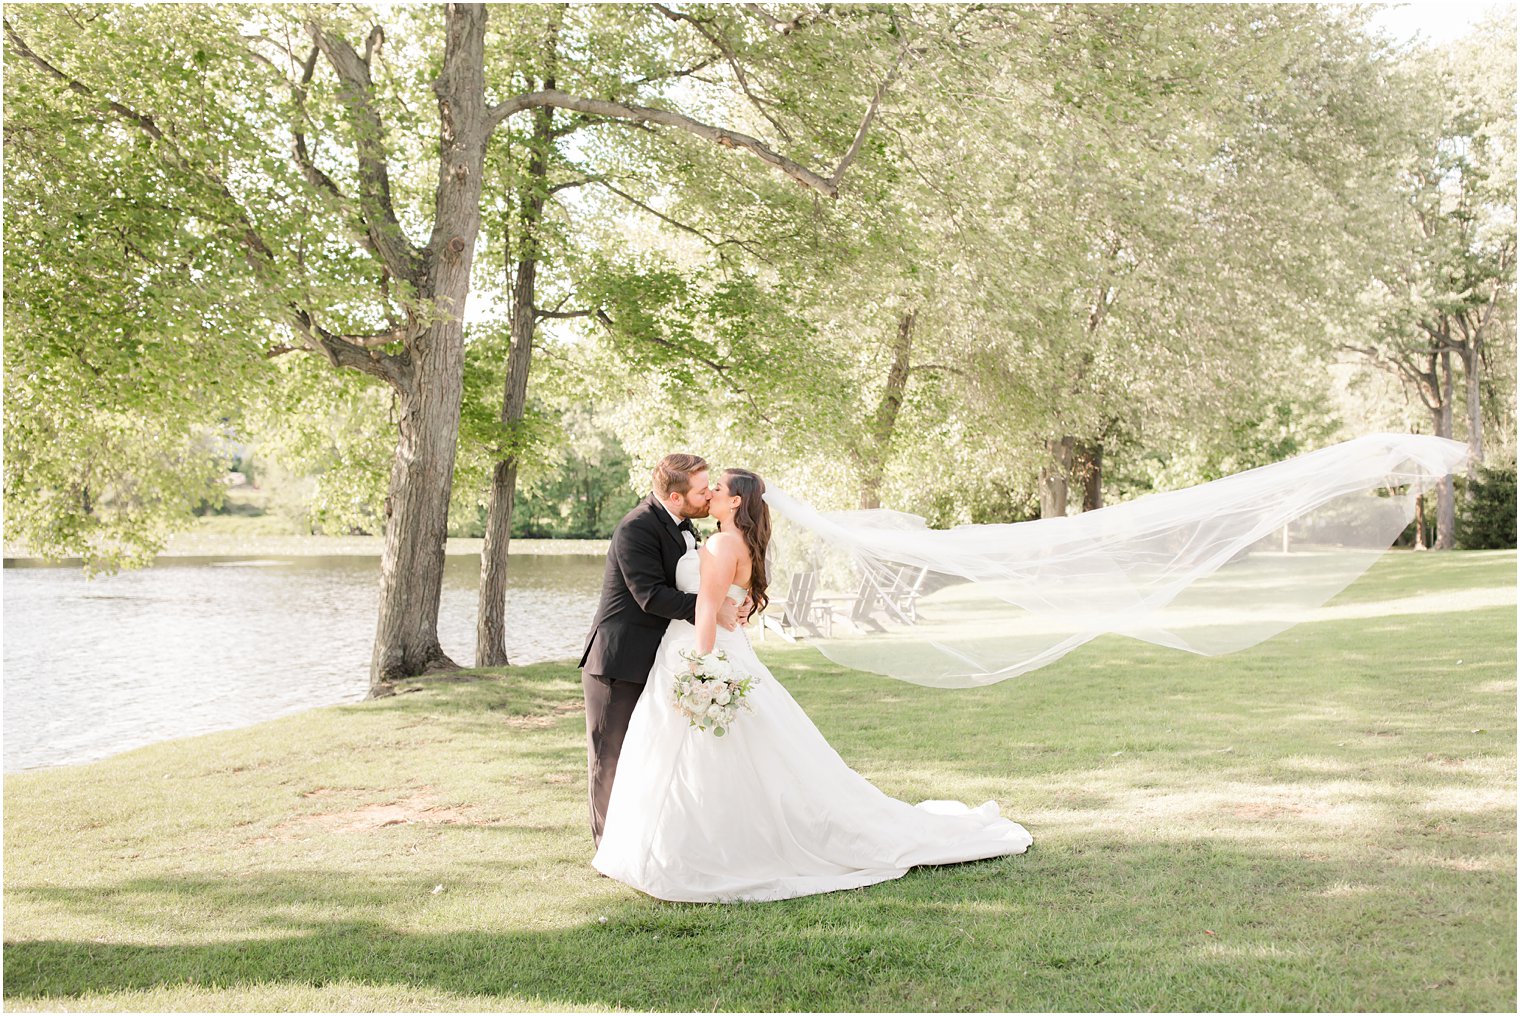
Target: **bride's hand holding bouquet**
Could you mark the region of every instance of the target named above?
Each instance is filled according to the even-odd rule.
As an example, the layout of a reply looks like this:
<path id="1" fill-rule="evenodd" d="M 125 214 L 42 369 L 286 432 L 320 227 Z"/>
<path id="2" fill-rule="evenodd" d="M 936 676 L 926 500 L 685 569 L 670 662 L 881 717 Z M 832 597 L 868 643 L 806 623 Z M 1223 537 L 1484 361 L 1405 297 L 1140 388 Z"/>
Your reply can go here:
<path id="1" fill-rule="evenodd" d="M 740 709 L 753 710 L 746 698 L 756 679 L 738 672 L 729 660 L 724 649 L 704 654 L 693 648 L 680 650 L 680 656 L 688 661 L 687 673 L 677 675 L 673 689 L 673 704 L 677 712 L 686 717 L 691 725 L 701 730 L 711 730 L 715 736 L 721 737 L 730 730 Z"/>

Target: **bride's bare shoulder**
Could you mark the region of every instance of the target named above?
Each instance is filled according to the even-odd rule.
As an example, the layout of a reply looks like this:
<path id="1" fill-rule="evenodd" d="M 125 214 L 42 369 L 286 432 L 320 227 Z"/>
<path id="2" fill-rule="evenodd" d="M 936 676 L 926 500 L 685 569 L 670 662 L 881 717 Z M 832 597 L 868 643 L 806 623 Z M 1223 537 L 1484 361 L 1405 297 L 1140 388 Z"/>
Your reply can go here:
<path id="1" fill-rule="evenodd" d="M 741 537 L 736 533 L 719 531 L 707 539 L 703 545 L 708 552 L 716 556 L 737 558 L 741 553 L 744 545 Z"/>

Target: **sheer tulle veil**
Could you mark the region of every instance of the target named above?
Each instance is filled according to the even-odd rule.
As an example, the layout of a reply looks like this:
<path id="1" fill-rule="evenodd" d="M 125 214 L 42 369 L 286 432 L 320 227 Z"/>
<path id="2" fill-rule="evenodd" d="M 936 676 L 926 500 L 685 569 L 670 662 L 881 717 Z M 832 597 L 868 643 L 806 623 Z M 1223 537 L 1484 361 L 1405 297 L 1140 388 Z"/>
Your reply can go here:
<path id="1" fill-rule="evenodd" d="M 775 527 L 768 556 L 772 604 L 766 612 L 767 630 L 808 642 L 842 665 L 929 686 L 966 687 L 995 683 L 1044 666 L 1099 635 L 1112 633 L 1205 655 L 1227 654 L 1256 644 L 1298 622 L 1326 616 L 1323 604 L 1371 566 L 1413 519 L 1415 496 L 1466 462 L 1467 446 L 1453 440 L 1417 435 L 1373 434 L 1193 487 L 1149 496 L 1069 517 L 931 530 L 922 517 L 884 509 L 822 512 L 772 486 L 765 491 Z"/>

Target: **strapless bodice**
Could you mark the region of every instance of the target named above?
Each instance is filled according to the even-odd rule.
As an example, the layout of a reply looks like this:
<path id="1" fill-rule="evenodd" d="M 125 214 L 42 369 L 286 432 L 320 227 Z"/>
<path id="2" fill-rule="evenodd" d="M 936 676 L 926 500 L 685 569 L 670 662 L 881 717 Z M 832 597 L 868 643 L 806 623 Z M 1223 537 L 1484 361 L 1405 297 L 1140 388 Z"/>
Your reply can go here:
<path id="1" fill-rule="evenodd" d="M 676 570 L 676 585 L 681 591 L 696 594 L 700 587 L 700 551 L 693 549 L 685 554 L 678 562 Z M 748 594 L 745 588 L 737 584 L 729 586 L 728 597 L 736 603 L 742 603 Z"/>

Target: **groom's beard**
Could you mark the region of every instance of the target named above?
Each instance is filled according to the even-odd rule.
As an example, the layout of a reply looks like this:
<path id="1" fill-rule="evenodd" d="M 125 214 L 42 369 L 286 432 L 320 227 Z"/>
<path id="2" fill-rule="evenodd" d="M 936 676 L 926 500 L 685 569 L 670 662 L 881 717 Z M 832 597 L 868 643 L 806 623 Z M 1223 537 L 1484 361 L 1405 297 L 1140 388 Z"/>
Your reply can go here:
<path id="1" fill-rule="evenodd" d="M 686 519 L 704 519 L 709 517 L 710 513 L 710 504 L 702 504 L 694 506 L 688 503 L 683 507 L 682 517 Z"/>

